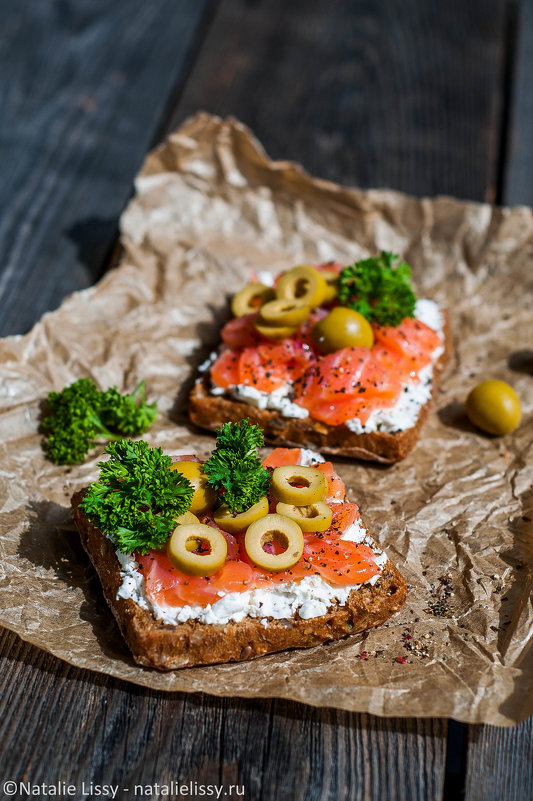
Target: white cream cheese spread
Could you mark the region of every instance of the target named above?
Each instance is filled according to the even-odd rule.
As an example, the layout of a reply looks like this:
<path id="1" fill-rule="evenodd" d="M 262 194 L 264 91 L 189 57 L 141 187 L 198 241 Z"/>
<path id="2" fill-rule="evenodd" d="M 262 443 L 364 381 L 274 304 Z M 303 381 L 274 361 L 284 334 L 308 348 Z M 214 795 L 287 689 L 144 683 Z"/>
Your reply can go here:
<path id="1" fill-rule="evenodd" d="M 303 466 L 312 466 L 313 464 L 326 462 L 325 461 L 324 457 L 319 453 L 311 449 L 301 448 L 300 451 L 300 464 Z"/>
<path id="2" fill-rule="evenodd" d="M 361 584 L 334 587 L 317 575 L 308 576 L 297 582 L 291 582 L 268 589 L 255 589 L 243 592 L 233 592 L 222 595 L 219 601 L 205 606 L 188 606 L 176 607 L 158 604 L 146 594 L 143 576 L 134 557 L 117 550 L 116 554 L 121 566 L 122 583 L 117 593 L 117 598 L 130 598 L 153 614 L 156 619 L 173 625 L 191 620 L 212 624 L 225 624 L 231 621 L 239 622 L 246 618 L 260 618 L 264 625 L 268 625 L 267 618 L 282 619 L 293 617 L 297 612 L 304 620 L 324 615 L 333 604 L 345 604 L 351 591 L 360 589 Z M 385 552 L 379 549 L 358 520 L 345 531 L 341 538 L 354 542 L 368 544 L 374 552 L 376 565 L 382 570 L 387 560 Z M 378 574 L 364 583 L 372 585 L 380 578 Z M 312 461 L 323 461 L 321 457 Z M 310 451 L 313 456 L 321 456 Z"/>
<path id="3" fill-rule="evenodd" d="M 282 416 L 303 419 L 307 418 L 309 414 L 308 410 L 292 402 L 288 396 L 292 388 L 290 382 L 278 388 L 270 393 L 266 393 L 248 385 L 236 385 L 228 390 L 229 394 L 238 400 L 242 400 L 260 409 L 267 409 L 276 410 L 280 412 Z"/>

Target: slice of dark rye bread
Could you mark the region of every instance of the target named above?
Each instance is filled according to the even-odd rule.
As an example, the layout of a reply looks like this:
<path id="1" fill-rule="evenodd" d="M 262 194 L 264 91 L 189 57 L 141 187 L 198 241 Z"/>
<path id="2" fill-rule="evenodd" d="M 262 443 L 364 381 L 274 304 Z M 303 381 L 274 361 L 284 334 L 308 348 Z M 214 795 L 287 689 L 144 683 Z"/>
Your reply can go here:
<path id="1" fill-rule="evenodd" d="M 220 395 L 211 395 L 210 390 L 210 377 L 208 372 L 195 384 L 189 399 L 189 413 L 191 421 L 202 428 L 216 430 L 225 422 L 235 422 L 247 417 L 262 429 L 267 443 L 288 447 L 293 446 L 312 448 L 324 453 L 392 464 L 405 458 L 415 445 L 432 408 L 440 377 L 452 354 L 452 340 L 448 314 L 444 310 L 444 351 L 434 365 L 432 397 L 421 409 L 416 423 L 413 427 L 393 433 L 379 431 L 357 434 L 351 431 L 346 425 L 333 426 L 309 418 L 301 419 L 284 417 L 277 411 L 260 409 L 243 401 Z"/>
<path id="2" fill-rule="evenodd" d="M 114 546 L 87 518 L 79 506 L 86 490 L 81 490 L 72 497 L 73 517 L 80 534 L 81 541 L 99 576 L 106 599 L 137 664 L 164 670 L 234 661 L 248 660 L 268 653 L 294 648 L 309 647 L 340 638 L 380 625 L 403 606 L 407 595 L 406 582 L 396 567 L 388 560 L 377 582 L 352 591 L 345 605 L 334 605 L 322 616 L 304 620 L 298 616 L 282 619 L 267 618 L 267 627 L 258 619 L 248 618 L 240 622 L 231 622 L 219 625 L 190 621 L 174 625 L 161 622 L 131 599 L 116 598 L 122 582 L 119 563 Z"/>

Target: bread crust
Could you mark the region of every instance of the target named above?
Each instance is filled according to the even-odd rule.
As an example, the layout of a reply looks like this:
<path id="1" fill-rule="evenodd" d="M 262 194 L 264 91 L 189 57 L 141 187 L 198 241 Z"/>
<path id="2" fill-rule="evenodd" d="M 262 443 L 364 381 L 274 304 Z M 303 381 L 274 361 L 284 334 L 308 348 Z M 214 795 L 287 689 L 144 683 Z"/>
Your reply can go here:
<path id="1" fill-rule="evenodd" d="M 381 624 L 402 607 L 407 595 L 407 586 L 398 569 L 388 560 L 381 575 L 373 586 L 365 585 L 351 592 L 345 605 L 334 605 L 325 615 L 305 620 L 298 617 L 280 620 L 269 618 L 266 628 L 259 619 L 248 618 L 240 622 L 230 622 L 223 625 L 207 624 L 193 621 L 172 625 L 156 620 L 151 613 L 139 606 L 133 599 L 116 598 L 122 582 L 119 563 L 114 546 L 87 518 L 79 505 L 87 490 L 81 490 L 72 497 L 73 517 L 79 531 L 82 544 L 98 573 L 106 600 L 114 615 L 137 664 L 163 670 L 251 659 L 265 654 L 292 648 L 310 647 L 327 641 L 336 640 Z"/>
<path id="2" fill-rule="evenodd" d="M 235 422 L 246 417 L 263 430 L 266 443 L 275 445 L 313 448 L 323 453 L 380 462 L 385 464 L 402 461 L 414 447 L 432 409 L 440 378 L 452 354 L 452 341 L 448 313 L 444 311 L 444 350 L 434 366 L 432 397 L 421 409 L 415 426 L 399 432 L 391 433 L 379 431 L 357 434 L 351 431 L 346 425 L 332 426 L 310 418 L 300 419 L 284 417 L 276 410 L 262 410 L 243 401 L 219 395 L 215 396 L 209 392 L 210 378 L 207 373 L 196 383 L 190 395 L 189 404 L 190 419 L 198 426 L 216 431 L 225 422 Z"/>

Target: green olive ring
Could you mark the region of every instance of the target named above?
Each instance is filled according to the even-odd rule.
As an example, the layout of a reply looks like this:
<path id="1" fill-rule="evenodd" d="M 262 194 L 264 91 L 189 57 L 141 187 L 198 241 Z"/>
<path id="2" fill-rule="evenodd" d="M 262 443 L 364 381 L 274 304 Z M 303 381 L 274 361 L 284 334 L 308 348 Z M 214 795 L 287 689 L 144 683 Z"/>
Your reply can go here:
<path id="1" fill-rule="evenodd" d="M 276 512 L 295 521 L 299 526 L 303 532 L 323 532 L 330 528 L 332 520 L 332 510 L 322 500 L 305 506 L 298 506 L 291 504 L 279 502 L 276 507 Z"/>
<path id="2" fill-rule="evenodd" d="M 269 506 L 268 499 L 265 495 L 260 501 L 253 505 L 248 509 L 240 513 L 232 514 L 228 507 L 224 505 L 214 512 L 214 521 L 220 528 L 229 533 L 237 533 L 248 528 L 248 526 L 256 520 L 263 517 L 268 514 Z"/>
<path id="3" fill-rule="evenodd" d="M 287 570 L 295 565 L 303 555 L 304 540 L 302 531 L 298 524 L 289 518 L 279 514 L 269 514 L 251 523 L 247 530 L 244 543 L 246 551 L 251 561 L 258 567 L 275 572 Z M 269 553 L 264 550 L 264 545 L 276 540 L 285 550 L 279 554 Z"/>
<path id="4" fill-rule="evenodd" d="M 267 302 L 275 298 L 276 294 L 273 288 L 261 283 L 250 283 L 237 292 L 232 300 L 231 309 L 234 317 L 241 317 L 255 312 Z"/>
<path id="5" fill-rule="evenodd" d="M 320 273 L 326 281 L 327 289 L 326 295 L 324 299 L 324 303 L 329 303 L 337 298 L 338 292 L 339 274 L 333 271 L 324 270 Z"/>
<path id="6" fill-rule="evenodd" d="M 189 509 L 192 514 L 203 513 L 214 506 L 218 498 L 216 491 L 212 487 L 207 484 L 207 475 L 203 472 L 203 462 L 187 461 L 174 462 L 170 467 L 171 470 L 178 471 L 187 478 L 193 487 L 194 492 Z"/>
<path id="7" fill-rule="evenodd" d="M 219 570 L 225 562 L 227 555 L 227 543 L 223 534 L 213 527 L 202 524 L 183 524 L 176 527 L 167 545 L 167 555 L 170 561 L 182 572 L 195 576 L 210 576 Z M 194 552 L 200 545 L 205 543 L 210 547 L 208 552 L 199 554 Z"/>
<path id="8" fill-rule="evenodd" d="M 275 469 L 272 476 L 271 489 L 275 497 L 281 502 L 298 506 L 307 506 L 324 500 L 328 490 L 328 483 L 324 474 L 315 468 L 306 466 L 286 465 Z"/>
<path id="9" fill-rule="evenodd" d="M 311 310 L 309 306 L 303 301 L 299 299 L 284 299 L 278 298 L 267 303 L 260 309 L 260 318 L 261 322 L 271 326 L 298 326 L 306 320 Z"/>
<path id="10" fill-rule="evenodd" d="M 192 524 L 199 524 L 200 522 L 199 518 L 194 514 L 188 511 L 183 514 L 173 519 L 177 525 Z M 199 540 L 188 540 L 185 547 L 189 551 L 194 551 L 201 546 Z"/>
<path id="11" fill-rule="evenodd" d="M 265 324 L 260 317 L 255 321 L 254 325 L 257 331 L 263 336 L 270 339 L 280 339 L 292 336 L 296 331 L 298 327 L 284 326 L 273 326 Z"/>
<path id="12" fill-rule="evenodd" d="M 312 308 L 319 306 L 323 303 L 327 294 L 327 284 L 325 279 L 321 273 L 313 267 L 307 266 L 300 266 L 291 269 L 282 275 L 277 284 L 276 289 L 276 294 L 278 298 L 291 300 L 298 299 Z"/>
<path id="13" fill-rule="evenodd" d="M 200 522 L 199 518 L 194 514 L 188 511 L 183 514 L 173 519 L 176 525 L 192 524 L 199 524 Z M 189 548 L 189 550 L 195 550 L 195 548 Z"/>

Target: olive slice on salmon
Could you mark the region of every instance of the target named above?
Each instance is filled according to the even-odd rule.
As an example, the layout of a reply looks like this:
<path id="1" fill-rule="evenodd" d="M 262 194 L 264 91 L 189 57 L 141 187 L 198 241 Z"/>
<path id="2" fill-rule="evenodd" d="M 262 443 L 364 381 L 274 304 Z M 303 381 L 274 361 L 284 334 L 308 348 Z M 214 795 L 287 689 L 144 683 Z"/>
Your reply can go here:
<path id="1" fill-rule="evenodd" d="M 250 283 L 234 295 L 231 306 L 234 317 L 242 317 L 258 311 L 265 303 L 273 299 L 276 295 L 274 289 L 261 283 Z"/>
<path id="2" fill-rule="evenodd" d="M 312 308 L 319 306 L 323 303 L 328 293 L 326 281 L 321 273 L 313 267 L 307 266 L 299 266 L 291 269 L 282 275 L 277 284 L 276 289 L 276 294 L 278 298 L 291 300 L 298 299 Z"/>
<path id="3" fill-rule="evenodd" d="M 298 506 L 306 506 L 324 500 L 328 489 L 328 483 L 324 474 L 317 469 L 312 467 L 293 465 L 277 467 L 273 473 L 271 487 L 272 493 L 281 502 Z"/>
<path id="4" fill-rule="evenodd" d="M 269 514 L 252 523 L 247 529 L 244 542 L 246 551 L 251 561 L 258 567 L 275 572 L 287 570 L 298 562 L 303 553 L 304 541 L 302 530 L 294 520 L 279 514 Z M 265 550 L 265 546 L 270 547 L 270 551 Z M 281 548 L 281 552 L 275 552 Z"/>
<path id="5" fill-rule="evenodd" d="M 311 309 L 303 300 L 297 299 L 285 299 L 277 298 L 266 303 L 260 310 L 260 322 L 270 326 L 298 326 L 306 320 L 310 313 Z"/>
<path id="6" fill-rule="evenodd" d="M 169 469 L 177 471 L 187 478 L 193 487 L 194 491 L 189 510 L 192 514 L 203 513 L 214 506 L 218 498 L 216 491 L 207 484 L 207 476 L 203 470 L 203 463 L 194 461 L 185 460 L 173 463 Z"/>
<path id="7" fill-rule="evenodd" d="M 240 513 L 233 514 L 227 505 L 223 505 L 213 513 L 215 522 L 220 528 L 229 533 L 235 533 L 246 530 L 251 523 L 267 515 L 269 508 L 268 498 L 266 496 L 248 509 Z"/>
<path id="8" fill-rule="evenodd" d="M 177 525 L 195 524 L 199 524 L 200 522 L 199 518 L 194 514 L 188 511 L 183 514 L 175 518 L 174 521 Z M 196 539 L 192 540 L 192 539 L 187 541 L 185 546 L 188 551 L 194 551 L 198 549 L 201 544 L 199 540 Z"/>
<path id="9" fill-rule="evenodd" d="M 179 525 L 188 524 L 196 524 L 201 522 L 196 515 L 189 511 L 188 511 L 183 514 L 175 518 L 174 517 L 174 522 Z"/>
<path id="10" fill-rule="evenodd" d="M 167 547 L 167 555 L 170 561 L 180 570 L 190 575 L 197 576 L 209 576 L 217 572 L 224 564 L 227 554 L 227 543 L 225 537 L 219 530 L 205 524 L 183 524 L 177 526 L 169 540 Z M 201 548 L 201 552 L 196 552 Z"/>
<path id="11" fill-rule="evenodd" d="M 297 328 L 296 326 L 279 325 L 271 325 L 264 322 L 260 316 L 255 323 L 255 330 L 265 338 L 274 339 L 284 339 L 292 336 L 296 332 Z"/>
<path id="12" fill-rule="evenodd" d="M 337 272 L 326 270 L 321 271 L 321 273 L 326 282 L 327 288 L 326 295 L 323 302 L 325 303 L 329 303 L 337 298 L 338 292 L 339 275 Z"/>
<path id="13" fill-rule="evenodd" d="M 322 500 L 305 506 L 298 506 L 291 504 L 279 502 L 276 507 L 276 512 L 295 521 L 304 532 L 321 532 L 329 529 L 332 522 L 332 510 Z"/>

